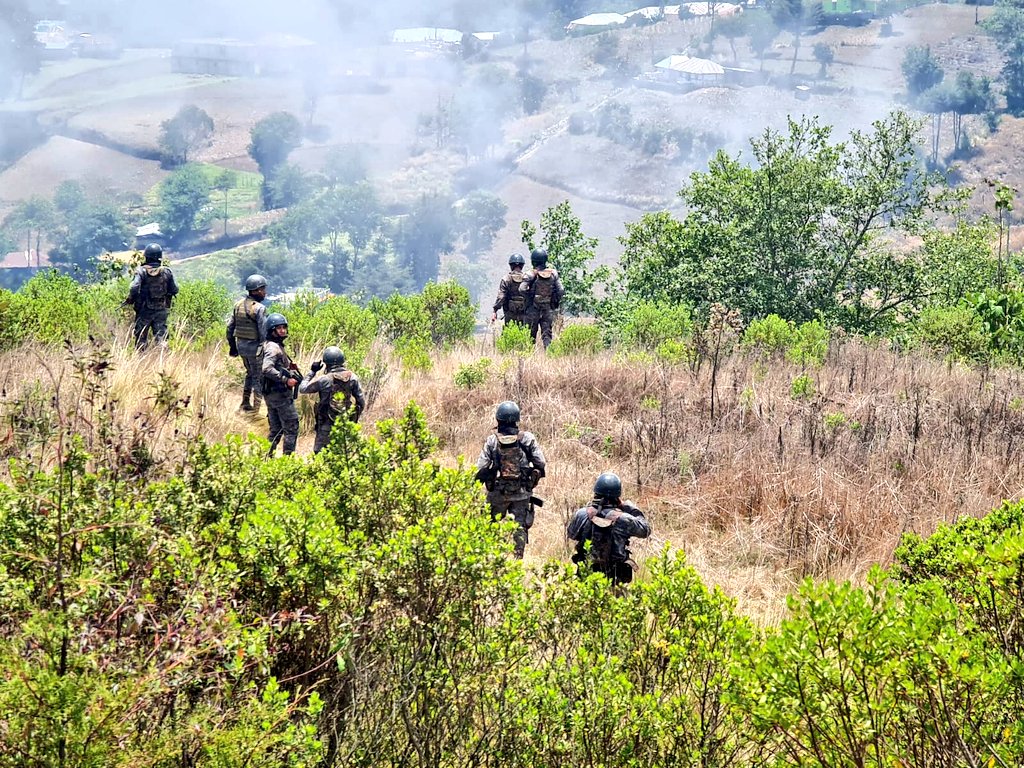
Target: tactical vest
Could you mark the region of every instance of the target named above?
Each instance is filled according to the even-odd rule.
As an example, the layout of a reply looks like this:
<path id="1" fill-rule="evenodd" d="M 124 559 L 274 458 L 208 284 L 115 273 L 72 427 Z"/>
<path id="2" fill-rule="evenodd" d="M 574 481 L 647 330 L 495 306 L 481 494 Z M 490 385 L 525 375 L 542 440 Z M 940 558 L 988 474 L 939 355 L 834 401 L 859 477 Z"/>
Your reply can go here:
<path id="1" fill-rule="evenodd" d="M 524 314 L 526 310 L 526 296 L 519 290 L 524 278 L 522 271 L 513 271 L 507 277 L 508 283 L 506 295 L 506 303 L 505 312 L 518 315 Z"/>
<path id="2" fill-rule="evenodd" d="M 146 309 L 168 309 L 168 291 L 169 277 L 165 269 L 161 266 L 144 265 L 144 271 L 141 282 L 142 294 L 145 300 Z"/>
<path id="3" fill-rule="evenodd" d="M 259 331 L 256 312 L 256 308 L 260 303 L 250 298 L 243 298 L 236 303 L 233 311 L 234 327 L 234 338 L 241 340 L 254 341 L 259 339 Z"/>
<path id="4" fill-rule="evenodd" d="M 337 416 L 349 413 L 352 406 L 352 397 L 348 386 L 353 377 L 353 372 L 346 370 L 329 373 L 332 383 L 330 392 L 322 394 L 319 406 L 319 414 L 320 423 L 332 423 Z"/>
<path id="5" fill-rule="evenodd" d="M 614 524 L 607 527 L 600 527 L 592 524 L 591 533 L 590 559 L 596 565 L 609 565 L 615 560 L 614 551 Z M 600 510 L 592 505 L 587 509 L 592 521 Z"/>
<path id="6" fill-rule="evenodd" d="M 542 308 L 547 308 L 552 307 L 554 291 L 554 271 L 549 268 L 542 270 L 535 271 L 535 278 L 533 282 L 533 300 L 535 305 Z"/>
<path id="7" fill-rule="evenodd" d="M 496 488 L 499 492 L 508 493 L 520 492 L 524 485 L 524 469 L 527 465 L 526 455 L 521 442 L 523 432 L 515 435 L 497 435 L 498 462 L 496 482 Z"/>

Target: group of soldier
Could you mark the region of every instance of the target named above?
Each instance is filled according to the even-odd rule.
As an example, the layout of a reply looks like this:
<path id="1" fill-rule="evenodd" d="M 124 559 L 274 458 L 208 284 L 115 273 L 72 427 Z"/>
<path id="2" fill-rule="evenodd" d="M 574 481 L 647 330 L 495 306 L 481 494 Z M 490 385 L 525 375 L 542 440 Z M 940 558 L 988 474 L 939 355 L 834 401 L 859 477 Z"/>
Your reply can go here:
<path id="1" fill-rule="evenodd" d="M 320 396 L 316 407 L 314 454 L 327 446 L 334 423 L 339 417 L 358 421 L 366 405 L 359 379 L 346 365 L 343 350 L 329 345 L 304 376 L 285 350 L 289 324 L 283 314 L 266 311 L 267 280 L 254 273 L 244 282 L 247 295 L 235 302 L 225 330 L 230 356 L 242 358 L 245 374 L 240 411 L 257 412 L 266 403 L 272 456 L 281 442 L 284 455 L 294 453 L 300 424 L 295 401 L 298 394 Z M 546 472 L 546 460 L 534 434 L 520 429 L 520 408 L 508 400 L 496 407 L 494 432 L 486 440 L 478 459 L 476 477 L 486 486 L 492 521 L 511 517 L 517 525 L 512 545 L 516 558 L 523 558 L 537 507 L 543 503 L 533 492 Z M 573 561 L 605 575 L 614 583 L 630 583 L 635 566 L 629 548 L 629 539 L 650 537 L 651 528 L 642 511 L 629 501 L 622 501 L 622 480 L 612 472 L 604 472 L 595 480 L 592 502 L 577 511 L 567 525 L 567 537 L 577 543 Z M 501 281 L 491 320 L 502 310 L 505 323 L 526 326 L 535 342 L 539 331 L 545 348 L 551 343 L 555 316 L 565 292 L 556 269 L 547 265 L 548 253 L 536 248 L 530 255 L 532 270 L 524 273 L 525 259 L 520 253 L 509 256 L 510 273 Z M 143 350 L 151 337 L 157 344 L 166 340 L 168 311 L 178 290 L 170 269 L 162 264 L 162 249 L 153 243 L 145 248 L 143 265 L 135 270 L 127 301 L 135 306 L 135 344 Z"/>

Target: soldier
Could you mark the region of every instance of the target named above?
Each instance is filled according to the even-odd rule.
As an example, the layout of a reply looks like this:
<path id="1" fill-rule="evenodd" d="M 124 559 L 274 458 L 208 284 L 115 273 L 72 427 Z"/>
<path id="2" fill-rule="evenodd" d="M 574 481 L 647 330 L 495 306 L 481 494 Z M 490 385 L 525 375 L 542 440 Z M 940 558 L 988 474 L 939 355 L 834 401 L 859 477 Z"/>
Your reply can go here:
<path id="1" fill-rule="evenodd" d="M 552 339 L 552 330 L 556 312 L 564 295 L 564 289 L 556 269 L 547 267 L 548 255 L 546 249 L 534 249 L 531 253 L 531 263 L 533 268 L 526 276 L 520 286 L 520 290 L 527 298 L 527 319 L 530 329 L 531 339 L 535 342 L 538 330 L 540 329 L 545 350 L 550 344 Z"/>
<path id="2" fill-rule="evenodd" d="M 352 371 L 345 369 L 345 357 L 341 349 L 332 345 L 324 350 L 322 360 L 314 361 L 311 365 L 311 369 L 299 386 L 299 394 L 311 394 L 318 393 L 320 397 L 316 412 L 316 435 L 313 449 L 316 454 L 328 444 L 334 422 L 340 416 L 350 417 L 353 422 L 357 423 L 365 407 L 365 401 L 358 377 Z M 313 379 L 322 367 L 326 367 L 327 372 L 325 376 L 314 382 Z"/>
<path id="3" fill-rule="evenodd" d="M 630 537 L 645 538 L 651 536 L 651 527 L 640 510 L 631 501 L 621 502 L 622 483 L 619 477 L 611 472 L 605 472 L 598 477 L 593 490 L 594 499 L 588 506 L 579 510 L 568 524 L 567 538 L 576 542 L 576 551 L 571 561 L 578 564 L 587 563 L 592 570 L 603 574 L 616 583 L 627 584 L 631 582 L 636 565 L 628 547 Z M 590 545 L 588 552 L 587 541 Z"/>
<path id="4" fill-rule="evenodd" d="M 167 335 L 167 320 L 173 297 L 179 292 L 170 268 L 161 264 L 163 252 L 159 244 L 151 243 L 145 247 L 143 265 L 137 267 L 129 290 L 129 296 L 125 303 L 133 305 L 135 310 L 134 336 L 136 349 L 142 350 L 147 347 L 150 332 L 156 344 L 161 345 L 165 342 Z"/>
<path id="5" fill-rule="evenodd" d="M 501 281 L 497 297 L 493 307 L 491 322 L 496 321 L 499 308 L 503 311 L 504 324 L 514 323 L 527 326 L 526 311 L 527 298 L 519 289 L 524 279 L 523 268 L 525 264 L 525 259 L 520 253 L 514 253 L 509 258 L 508 262 L 510 269 L 509 274 Z"/>
<path id="6" fill-rule="evenodd" d="M 532 492 L 538 481 L 545 473 L 545 461 L 542 451 L 533 434 L 519 430 L 520 410 L 515 402 L 505 401 L 497 407 L 495 415 L 497 424 L 496 432 L 488 437 L 478 458 L 476 478 L 486 485 L 492 520 L 500 520 L 510 513 L 519 527 L 514 536 L 514 555 L 521 560 L 528 540 L 528 532 L 534 521 L 534 503 Z"/>
<path id="7" fill-rule="evenodd" d="M 279 442 L 283 437 L 283 454 L 294 453 L 298 434 L 299 420 L 294 401 L 298 384 L 301 377 L 295 365 L 284 350 L 284 342 L 288 334 L 287 319 L 279 313 L 272 313 L 266 318 L 265 327 L 266 339 L 261 367 L 263 378 L 263 393 L 268 409 L 269 437 L 271 444 L 269 455 L 273 455 Z"/>
<path id="8" fill-rule="evenodd" d="M 246 279 L 245 286 L 248 296 L 239 300 L 234 306 L 226 331 L 230 357 L 241 356 L 246 373 L 240 410 L 248 412 L 260 410 L 262 395 L 262 362 L 263 346 L 266 339 L 264 325 L 267 313 L 262 301 L 266 298 L 266 279 L 255 273 Z"/>

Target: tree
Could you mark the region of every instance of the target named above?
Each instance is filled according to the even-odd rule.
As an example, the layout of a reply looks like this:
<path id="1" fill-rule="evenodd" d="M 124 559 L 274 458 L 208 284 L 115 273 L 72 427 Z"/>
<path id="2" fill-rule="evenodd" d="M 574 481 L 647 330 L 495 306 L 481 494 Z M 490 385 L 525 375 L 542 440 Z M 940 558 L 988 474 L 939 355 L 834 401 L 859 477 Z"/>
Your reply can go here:
<path id="1" fill-rule="evenodd" d="M 237 186 L 238 180 L 238 174 L 234 170 L 228 169 L 224 169 L 218 175 L 213 182 L 212 189 L 223 194 L 223 203 L 220 217 L 223 222 L 223 235 L 227 236 L 227 231 L 229 216 L 229 193 Z"/>
<path id="2" fill-rule="evenodd" d="M 735 43 L 736 39 L 747 35 L 750 30 L 749 19 L 749 14 L 745 13 L 738 13 L 723 18 L 718 24 L 716 30 L 717 35 L 724 37 L 728 40 L 732 54 L 734 63 L 738 63 L 738 55 Z"/>
<path id="3" fill-rule="evenodd" d="M 270 244 L 263 243 L 244 249 L 244 258 L 237 262 L 235 273 L 240 284 L 251 274 L 259 274 L 265 277 L 275 292 L 301 285 L 309 274 L 309 263 L 303 254 Z"/>
<path id="4" fill-rule="evenodd" d="M 929 46 L 913 46 L 907 49 L 901 64 L 901 68 L 911 101 L 916 101 L 922 94 L 941 83 L 944 77 L 944 72 L 932 54 Z"/>
<path id="5" fill-rule="evenodd" d="M 423 195 L 408 215 L 399 220 L 392 236 L 400 265 L 409 271 L 416 289 L 421 289 L 428 281 L 437 279 L 440 267 L 440 256 L 454 251 L 455 219 L 451 199 L 441 194 Z"/>
<path id="6" fill-rule="evenodd" d="M 162 122 L 158 144 L 163 154 L 164 165 L 173 166 L 188 164 L 190 154 L 208 143 L 214 132 L 214 122 L 208 113 L 194 105 L 186 105 L 179 109 L 174 117 Z"/>
<path id="7" fill-rule="evenodd" d="M 1024 2 L 1020 0 L 996 0 L 994 13 L 985 21 L 984 26 L 995 39 L 997 44 L 1004 56 L 1004 63 L 1001 71 L 1007 105 L 1007 111 L 1016 116 L 1024 115 Z"/>
<path id="8" fill-rule="evenodd" d="M 314 180 L 297 165 L 286 163 L 275 170 L 274 174 L 263 183 L 269 196 L 269 207 L 273 209 L 284 208 L 296 204 L 308 197 L 313 190 Z"/>
<path id="9" fill-rule="evenodd" d="M 357 145 L 348 144 L 331 148 L 328 152 L 325 161 L 323 172 L 330 185 L 350 185 L 368 179 L 368 171 L 364 157 L 365 149 Z"/>
<path id="10" fill-rule="evenodd" d="M 55 214 L 54 206 L 50 201 L 40 195 L 35 195 L 27 199 L 20 201 L 13 210 L 4 220 L 4 227 L 13 232 L 21 232 L 25 239 L 25 246 L 26 256 L 30 265 L 34 242 L 35 246 L 36 266 L 41 266 L 40 257 L 40 251 L 42 235 L 53 226 Z"/>
<path id="11" fill-rule="evenodd" d="M 951 94 L 949 105 L 953 115 L 953 133 L 954 153 L 960 152 L 963 148 L 962 142 L 967 142 L 967 138 L 963 132 L 963 116 L 968 115 L 975 115 L 990 111 L 995 107 L 996 98 L 992 88 L 991 80 L 985 76 L 977 77 L 967 70 L 961 70 L 957 75 Z"/>
<path id="12" fill-rule="evenodd" d="M 313 227 L 314 234 L 320 239 L 326 238 L 329 245 L 330 287 L 337 292 L 343 290 L 360 266 L 360 256 L 380 227 L 382 219 L 380 206 L 372 187 L 366 182 L 360 182 L 354 185 L 335 187 L 324 191 L 311 202 L 311 206 L 316 212 Z M 345 235 L 353 250 L 350 256 L 341 246 L 341 239 Z"/>
<path id="13" fill-rule="evenodd" d="M 826 43 L 818 42 L 813 46 L 813 55 L 816 61 L 818 61 L 820 66 L 819 73 L 819 77 L 823 78 L 827 77 L 827 68 L 834 60 L 834 51 L 832 47 Z"/>
<path id="14" fill-rule="evenodd" d="M 525 114 L 530 115 L 537 114 L 541 110 L 548 88 L 544 80 L 528 72 L 521 72 L 518 77 L 521 104 Z"/>
<path id="15" fill-rule="evenodd" d="M 158 215 L 162 231 L 174 242 L 191 232 L 197 225 L 197 218 L 209 202 L 211 187 L 210 183 L 202 169 L 194 164 L 189 164 L 176 171 L 161 183 L 159 192 L 160 198 L 160 207 Z"/>
<path id="16" fill-rule="evenodd" d="M 760 64 L 760 70 L 763 71 L 765 54 L 778 35 L 779 29 L 772 18 L 764 14 L 759 14 L 765 17 L 750 22 L 749 45 L 753 53 L 758 57 Z"/>
<path id="17" fill-rule="evenodd" d="M 919 95 L 917 99 L 918 106 L 925 112 L 931 114 L 931 151 L 930 162 L 933 167 L 937 167 L 941 140 L 942 117 L 944 113 L 953 110 L 956 98 L 953 86 L 948 83 L 941 83 L 930 88 Z"/>
<path id="18" fill-rule="evenodd" d="M 929 215 L 943 211 L 948 195 L 918 163 L 915 140 L 920 125 L 900 111 L 874 124 L 870 132 L 853 131 L 848 142 L 830 143 L 830 129 L 810 119 L 791 121 L 786 135 L 769 129 L 751 143 L 751 165 L 720 151 L 710 162 L 708 171 L 695 173 L 680 194 L 689 209 L 684 221 L 676 221 L 667 214 L 650 215 L 628 228 L 622 260 L 628 293 L 635 298 L 682 303 L 705 310 L 715 301 L 755 318 L 774 313 L 787 320 L 806 321 L 820 317 L 860 331 L 882 328 L 899 308 L 917 301 L 922 294 L 916 263 L 886 249 L 883 235 L 893 232 L 916 232 Z"/>
<path id="19" fill-rule="evenodd" d="M 778 0 L 771 7 L 772 18 L 778 28 L 783 29 L 791 33 L 794 39 L 793 43 L 794 53 L 791 64 L 790 75 L 794 74 L 804 28 L 821 15 L 822 9 L 820 3 L 805 4 L 803 0 Z"/>
<path id="20" fill-rule="evenodd" d="M 457 206 L 457 221 L 460 232 L 467 238 L 467 250 L 469 254 L 479 254 L 490 249 L 498 233 L 505 224 L 508 207 L 498 196 L 482 191 L 474 191 L 465 197 Z"/>
<path id="21" fill-rule="evenodd" d="M 0 0 L 0 99 L 12 93 L 20 97 L 26 75 L 38 73 L 41 64 L 42 46 L 37 42 L 34 32 L 34 24 L 37 17 L 25 0 Z"/>
<path id="22" fill-rule="evenodd" d="M 103 253 L 128 248 L 133 230 L 118 207 L 112 201 L 81 199 L 73 208 L 57 219 L 58 223 L 52 234 L 55 245 L 50 253 L 51 261 L 76 267 L 90 272 L 94 267 L 96 257 Z"/>
<path id="23" fill-rule="evenodd" d="M 272 196 L 270 183 L 287 160 L 290 153 L 300 145 L 302 140 L 302 126 L 298 118 L 287 112 L 276 112 L 262 119 L 253 126 L 250 133 L 251 140 L 247 152 L 257 164 L 264 178 L 263 187 L 264 208 L 270 208 L 272 204 Z"/>
<path id="24" fill-rule="evenodd" d="M 521 225 L 522 241 L 530 250 L 541 245 L 547 249 L 551 265 L 557 268 L 565 290 L 562 308 L 570 314 L 585 314 L 593 312 L 595 300 L 594 295 L 594 284 L 605 276 L 607 270 L 601 269 L 592 271 L 588 269 L 595 255 L 598 240 L 583 234 L 581 221 L 571 209 L 568 200 L 546 210 L 541 216 L 538 228 L 525 219 Z"/>

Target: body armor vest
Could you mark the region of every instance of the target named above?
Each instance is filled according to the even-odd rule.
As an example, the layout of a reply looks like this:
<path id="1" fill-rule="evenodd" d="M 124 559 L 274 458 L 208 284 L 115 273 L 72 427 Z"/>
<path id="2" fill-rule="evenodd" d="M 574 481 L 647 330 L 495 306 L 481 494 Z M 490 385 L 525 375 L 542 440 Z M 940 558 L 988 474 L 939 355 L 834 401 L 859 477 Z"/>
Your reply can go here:
<path id="1" fill-rule="evenodd" d="M 254 341 L 259 339 L 259 330 L 256 318 L 256 306 L 260 303 L 250 298 L 243 298 L 235 304 L 233 315 L 234 321 L 234 329 L 233 334 L 236 339 Z"/>

